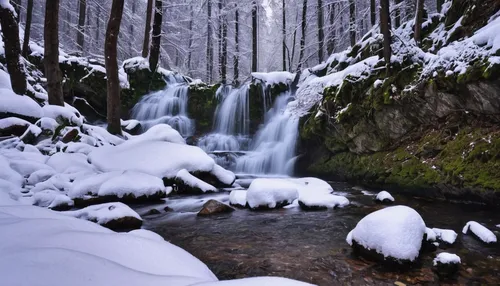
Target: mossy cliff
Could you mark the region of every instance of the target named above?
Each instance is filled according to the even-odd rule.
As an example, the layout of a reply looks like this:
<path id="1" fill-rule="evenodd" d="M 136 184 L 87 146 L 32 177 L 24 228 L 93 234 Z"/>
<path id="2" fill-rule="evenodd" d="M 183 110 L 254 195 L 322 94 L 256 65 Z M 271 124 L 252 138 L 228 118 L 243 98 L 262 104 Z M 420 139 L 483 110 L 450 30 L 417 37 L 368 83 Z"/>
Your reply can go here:
<path id="1" fill-rule="evenodd" d="M 371 71 L 349 74 L 344 77 L 340 84 L 328 85 L 323 89 L 323 99 L 310 110 L 309 114 L 301 119 L 299 151 L 302 155 L 297 164 L 297 172 L 302 175 L 315 175 L 332 179 L 341 179 L 375 187 L 393 188 L 398 191 L 408 191 L 415 195 L 466 200 L 477 200 L 500 205 L 500 65 L 490 61 L 483 55 L 470 58 L 465 69 L 458 73 L 448 72 L 453 66 L 444 67 L 438 66 L 430 73 L 428 63 L 405 50 L 399 56 L 399 60 L 391 63 L 391 70 L 387 72 L 379 55 L 381 38 L 376 36 L 369 39 L 363 39 L 362 43 L 352 49 L 347 57 L 350 61 L 334 61 L 312 72 L 325 76 L 336 73 L 370 58 L 375 59 Z M 486 24 L 488 19 L 500 9 L 499 1 L 464 1 L 453 1 L 447 15 L 429 20 L 433 29 L 440 29 L 445 23 L 457 21 L 456 13 L 462 11 L 467 22 L 462 21 L 463 35 L 469 36 Z M 428 42 L 435 43 L 422 50 L 437 52 L 450 38 L 437 42 L 432 31 L 426 31 Z M 454 37 L 455 32 L 451 31 L 447 36 Z M 398 39 L 393 39 L 393 45 L 397 46 Z"/>

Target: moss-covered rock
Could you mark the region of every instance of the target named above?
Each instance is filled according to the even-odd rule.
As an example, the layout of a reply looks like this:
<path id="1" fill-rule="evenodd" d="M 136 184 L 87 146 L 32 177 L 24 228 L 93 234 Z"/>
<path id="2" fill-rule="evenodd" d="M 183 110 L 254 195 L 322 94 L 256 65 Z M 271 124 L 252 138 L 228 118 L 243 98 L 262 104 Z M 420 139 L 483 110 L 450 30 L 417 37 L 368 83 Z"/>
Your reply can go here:
<path id="1" fill-rule="evenodd" d="M 189 87 L 189 92 L 188 113 L 190 117 L 195 120 L 196 132 L 197 135 L 207 134 L 211 131 L 213 124 L 213 119 L 218 103 L 219 103 L 216 97 L 216 92 L 220 85 L 208 85 L 201 83 L 199 84 L 191 84 Z"/>

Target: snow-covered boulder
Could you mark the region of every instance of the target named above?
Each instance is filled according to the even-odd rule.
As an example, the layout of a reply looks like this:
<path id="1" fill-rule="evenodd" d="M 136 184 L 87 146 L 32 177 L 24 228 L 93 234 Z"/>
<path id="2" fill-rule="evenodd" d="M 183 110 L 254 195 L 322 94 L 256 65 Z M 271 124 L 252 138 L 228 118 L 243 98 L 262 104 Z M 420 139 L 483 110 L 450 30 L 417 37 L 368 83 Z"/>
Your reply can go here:
<path id="1" fill-rule="evenodd" d="M 461 260 L 458 255 L 444 252 L 442 252 L 436 256 L 436 257 L 433 261 L 434 270 L 438 275 L 442 279 L 448 279 L 453 278 L 457 276 L 460 268 Z"/>
<path id="2" fill-rule="evenodd" d="M 309 194 L 301 195 L 298 201 L 300 207 L 304 210 L 317 210 L 334 209 L 338 207 L 342 208 L 350 204 L 349 200 L 345 197 L 331 194 L 323 194 L 321 193 L 317 194 Z"/>
<path id="3" fill-rule="evenodd" d="M 83 123 L 83 116 L 75 108 L 71 106 L 66 104 L 65 106 L 50 105 L 46 105 L 42 107 L 43 117 L 47 117 L 56 120 L 57 123 L 61 125 L 74 126 L 81 126 Z"/>
<path id="4" fill-rule="evenodd" d="M 91 206 L 75 211 L 62 212 L 62 214 L 93 222 L 115 231 L 124 230 L 139 229 L 142 225 L 142 220 L 140 216 L 128 206 L 122 203 L 115 202 L 113 203 L 108 203 Z"/>
<path id="5" fill-rule="evenodd" d="M 247 207 L 247 191 L 245 190 L 234 190 L 230 192 L 229 200 L 231 205 L 236 207 L 243 208 Z"/>
<path id="6" fill-rule="evenodd" d="M 229 213 L 234 211 L 234 209 L 227 205 L 215 200 L 209 200 L 203 205 L 202 209 L 198 212 L 198 216 L 208 216 L 223 213 Z"/>
<path id="7" fill-rule="evenodd" d="M 11 136 L 9 135 L 19 136 L 19 137 L 24 134 L 24 133 L 28 128 L 31 124 L 31 123 L 25 120 L 15 117 L 10 117 L 6 118 L 0 119 L 0 137 L 5 136 Z"/>
<path id="8" fill-rule="evenodd" d="M 41 207 L 45 207 L 54 210 L 67 210 L 71 209 L 74 205 L 73 200 L 66 195 L 60 192 L 55 190 L 48 189 L 38 192 L 34 193 L 32 198 L 33 200 L 33 205 Z"/>
<path id="9" fill-rule="evenodd" d="M 123 130 L 132 135 L 137 135 L 141 129 L 142 127 L 139 121 L 134 119 L 130 119 L 132 120 L 121 120 L 121 126 Z"/>
<path id="10" fill-rule="evenodd" d="M 186 144 L 185 140 L 180 134 L 177 130 L 173 129 L 170 125 L 166 124 L 157 124 L 148 129 L 146 132 L 138 136 L 136 136 L 128 140 L 129 143 L 134 141 L 134 143 L 148 141 L 161 141 L 180 144 Z M 128 124 L 130 125 L 134 124 L 134 121 Z"/>
<path id="11" fill-rule="evenodd" d="M 295 184 L 285 180 L 275 179 L 260 178 L 254 180 L 251 184 L 247 192 L 247 200 L 248 204 L 251 209 L 271 209 L 285 206 L 291 203 L 299 197 L 298 188 Z"/>
<path id="12" fill-rule="evenodd" d="M 385 191 L 382 191 L 378 193 L 375 198 L 375 201 L 382 203 L 387 204 L 393 203 L 395 200 L 391 194 L 389 192 Z"/>
<path id="13" fill-rule="evenodd" d="M 415 262 L 419 255 L 426 230 L 426 226 L 420 215 L 414 210 L 406 206 L 393 206 L 372 213 L 364 217 L 348 235 L 346 240 L 353 248 L 354 253 L 360 255 L 386 263 L 404 265 Z"/>
<path id="14" fill-rule="evenodd" d="M 178 192 L 183 193 L 191 193 L 195 194 L 204 193 L 210 193 L 217 192 L 217 189 L 213 186 L 201 180 L 189 173 L 186 169 L 181 169 L 177 174 L 175 178 L 175 182 Z"/>
<path id="15" fill-rule="evenodd" d="M 439 241 L 447 244 L 450 245 L 454 244 L 458 236 L 458 234 L 453 230 L 448 229 L 432 228 L 432 230 L 436 235 L 436 239 L 439 240 Z"/>
<path id="16" fill-rule="evenodd" d="M 0 118 L 17 117 L 28 121 L 33 123 L 43 116 L 43 111 L 39 104 L 29 97 L 15 94 L 11 89 L 4 88 L 0 88 Z M 1 71 L 2 75 L 6 72 Z"/>
<path id="17" fill-rule="evenodd" d="M 40 118 L 35 124 L 37 126 L 41 129 L 43 134 L 50 136 L 52 136 L 60 125 L 55 119 L 47 117 L 42 117 L 44 118 Z"/>
<path id="18" fill-rule="evenodd" d="M 488 244 L 497 242 L 497 238 L 495 234 L 491 231 L 482 225 L 474 221 L 469 221 L 464 227 L 462 231 L 464 235 L 465 234 L 472 233 L 475 237 Z"/>

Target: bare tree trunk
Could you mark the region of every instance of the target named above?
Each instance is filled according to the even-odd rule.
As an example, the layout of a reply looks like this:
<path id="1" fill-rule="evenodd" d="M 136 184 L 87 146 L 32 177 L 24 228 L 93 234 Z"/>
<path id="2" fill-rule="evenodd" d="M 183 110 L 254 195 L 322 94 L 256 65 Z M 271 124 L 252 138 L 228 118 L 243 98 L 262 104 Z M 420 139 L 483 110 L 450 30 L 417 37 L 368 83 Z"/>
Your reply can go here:
<path id="1" fill-rule="evenodd" d="M 28 0 L 27 7 L 26 18 L 25 29 L 23 45 L 22 54 L 25 58 L 29 55 L 30 51 L 30 49 L 29 45 L 31 28 L 33 9 L 33 0 Z"/>
<path id="2" fill-rule="evenodd" d="M 120 109 L 121 105 L 120 98 L 120 87 L 118 66 L 117 53 L 117 45 L 124 5 L 124 0 L 113 0 L 109 21 L 107 27 L 105 45 L 105 61 L 107 81 L 107 117 L 108 125 L 107 129 L 109 133 L 118 135 L 122 134 L 120 118 Z"/>
<path id="3" fill-rule="evenodd" d="M 414 37 L 415 41 L 419 46 L 421 42 L 421 32 L 423 15 L 424 5 L 424 0 L 417 0 L 417 4 L 415 20 L 415 24 Z"/>
<path id="4" fill-rule="evenodd" d="M 98 4 L 96 8 L 97 9 L 96 14 L 96 29 L 95 36 L 97 45 L 99 44 L 100 32 L 100 22 L 101 10 L 101 6 Z"/>
<path id="5" fill-rule="evenodd" d="M 257 21 L 258 23 L 257 6 L 257 1 L 253 0 L 252 5 L 252 72 L 257 72 L 258 68 L 258 28 Z"/>
<path id="6" fill-rule="evenodd" d="M 59 64 L 59 37 L 58 33 L 59 27 L 58 23 L 59 17 L 59 0 L 47 0 L 46 3 L 45 17 L 44 34 L 44 59 L 45 73 L 47 81 L 49 104 L 64 106 L 64 102 L 62 86 L 62 75 Z"/>
<path id="7" fill-rule="evenodd" d="M 155 9 L 153 26 L 151 46 L 150 57 L 149 59 L 150 69 L 153 73 L 156 71 L 158 66 L 160 55 L 161 38 L 162 28 L 162 20 L 163 10 L 162 0 L 155 0 Z"/>
<path id="8" fill-rule="evenodd" d="M 307 22 L 307 0 L 303 0 L 302 20 L 301 21 L 301 34 L 300 47 L 299 60 L 297 70 L 300 72 L 302 68 L 302 62 L 304 57 L 305 51 L 305 41 Z"/>
<path id="9" fill-rule="evenodd" d="M 286 4 L 285 0 L 282 0 L 282 38 L 283 36 L 282 43 L 282 61 L 283 71 L 287 71 L 286 64 Z"/>
<path id="10" fill-rule="evenodd" d="M 235 53 L 233 61 L 234 69 L 234 76 L 233 80 L 235 85 L 238 85 L 239 81 L 239 55 L 240 51 L 239 44 L 239 11 L 236 3 L 235 12 Z"/>
<path id="11" fill-rule="evenodd" d="M 318 51 L 318 55 L 319 63 L 322 63 L 324 60 L 324 55 L 323 51 L 324 47 L 324 25 L 323 6 L 323 2 L 322 0 L 318 0 L 318 8 L 317 6 L 318 12 L 317 16 L 318 22 L 318 45 L 319 43 Z"/>
<path id="12" fill-rule="evenodd" d="M 142 58 L 147 58 L 149 53 L 149 47 L 151 28 L 151 24 L 153 5 L 153 0 L 148 0 L 147 5 L 146 17 L 146 21 L 144 37 L 142 53 Z"/>
<path id="13" fill-rule="evenodd" d="M 297 28 L 294 29 L 292 44 L 292 48 L 291 57 L 289 61 L 289 71 L 292 72 L 292 66 L 294 62 L 296 45 L 297 32 Z M 298 21 L 300 16 L 299 15 L 300 13 L 297 8 L 297 10 L 295 22 L 296 24 Z"/>
<path id="14" fill-rule="evenodd" d="M 370 9 L 371 21 L 371 25 L 372 27 L 376 25 L 376 1 L 374 0 L 370 0 Z"/>
<path id="15" fill-rule="evenodd" d="M 20 45 L 18 21 L 17 23 L 16 15 L 7 7 L 0 5 L 0 22 L 2 29 L 2 35 L 5 47 L 5 56 L 7 65 L 7 69 L 10 76 L 11 86 L 13 90 L 16 94 L 22 95 L 26 93 L 27 86 L 26 81 L 26 75 L 20 59 L 21 50 Z"/>
<path id="16" fill-rule="evenodd" d="M 12 5 L 14 8 L 16 13 L 15 18 L 16 22 L 18 22 L 19 24 L 21 17 L 21 9 L 22 5 L 21 0 L 11 0 Z"/>
<path id="17" fill-rule="evenodd" d="M 212 0 L 207 0 L 207 32 L 207 67 L 206 65 L 207 73 L 207 79 L 208 83 L 212 82 L 213 60 L 213 52 L 212 31 Z"/>
<path id="18" fill-rule="evenodd" d="M 84 45 L 85 37 L 85 29 L 86 9 L 86 0 L 79 0 L 79 15 L 78 26 L 77 41 L 77 45 L 81 53 L 83 54 Z"/>
<path id="19" fill-rule="evenodd" d="M 350 39 L 351 47 L 353 47 L 356 43 L 356 7 L 355 0 L 349 0 L 349 12 L 350 18 L 349 23 Z"/>
<path id="20" fill-rule="evenodd" d="M 386 63 L 387 73 L 388 75 L 390 72 L 390 59 L 392 54 L 391 45 L 391 26 L 390 19 L 389 4 L 389 0 L 381 0 L 380 20 L 381 24 L 380 23 L 381 32 L 384 38 L 383 45 L 383 50 L 384 58 Z"/>
<path id="21" fill-rule="evenodd" d="M 133 51 L 135 40 L 134 42 L 135 36 L 134 38 L 135 26 L 134 20 L 136 13 L 136 1 L 132 1 L 131 16 L 129 27 L 129 53 L 131 57 L 134 53 Z"/>
<path id="22" fill-rule="evenodd" d="M 329 34 L 327 42 L 327 51 L 328 55 L 330 55 L 334 52 L 335 46 L 335 39 L 336 35 L 335 30 L 335 26 L 334 24 L 336 11 L 335 6 L 336 8 L 336 3 L 331 3 L 329 6 L 329 16 L 328 14 L 329 22 Z"/>
<path id="23" fill-rule="evenodd" d="M 399 7 L 402 1 L 403 0 L 395 0 L 396 7 L 395 12 L 395 28 L 396 28 L 400 27 L 401 23 L 401 8 Z"/>
<path id="24" fill-rule="evenodd" d="M 226 84 L 227 76 L 227 35 L 228 29 L 227 24 L 227 20 L 225 16 L 222 16 L 222 30 L 221 57 L 221 80 L 223 84 Z"/>
<path id="25" fill-rule="evenodd" d="M 189 28 L 188 26 L 189 32 L 188 52 L 187 68 L 188 70 L 188 75 L 191 76 L 191 68 L 192 54 L 193 34 L 194 11 L 193 6 L 190 6 L 190 15 Z"/>

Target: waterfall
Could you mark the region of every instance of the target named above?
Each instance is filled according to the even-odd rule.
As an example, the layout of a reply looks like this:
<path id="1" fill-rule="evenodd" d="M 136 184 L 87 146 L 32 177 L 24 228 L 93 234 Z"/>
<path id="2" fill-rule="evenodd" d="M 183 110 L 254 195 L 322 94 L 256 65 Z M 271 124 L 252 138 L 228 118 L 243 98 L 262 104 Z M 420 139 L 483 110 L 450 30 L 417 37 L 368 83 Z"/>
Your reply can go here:
<path id="1" fill-rule="evenodd" d="M 140 121 L 143 131 L 148 129 L 157 124 L 166 123 L 179 132 L 184 137 L 192 136 L 194 127 L 192 120 L 188 116 L 187 112 L 188 98 L 188 87 L 183 79 L 173 75 L 168 78 L 166 88 L 160 91 L 154 92 L 145 96 L 136 104 L 132 110 L 132 118 Z"/>

